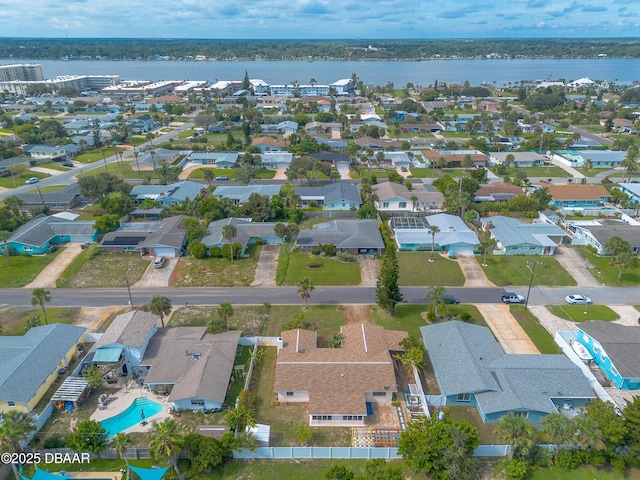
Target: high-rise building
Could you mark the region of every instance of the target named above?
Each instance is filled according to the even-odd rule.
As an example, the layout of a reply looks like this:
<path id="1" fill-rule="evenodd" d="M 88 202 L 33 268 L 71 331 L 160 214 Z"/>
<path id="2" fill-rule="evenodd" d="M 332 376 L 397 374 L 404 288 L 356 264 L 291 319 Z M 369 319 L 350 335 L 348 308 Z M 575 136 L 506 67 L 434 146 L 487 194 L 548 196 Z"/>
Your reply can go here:
<path id="1" fill-rule="evenodd" d="M 12 64 L 10 65 L 0 65 L 0 81 L 43 81 L 44 79 L 41 64 Z"/>

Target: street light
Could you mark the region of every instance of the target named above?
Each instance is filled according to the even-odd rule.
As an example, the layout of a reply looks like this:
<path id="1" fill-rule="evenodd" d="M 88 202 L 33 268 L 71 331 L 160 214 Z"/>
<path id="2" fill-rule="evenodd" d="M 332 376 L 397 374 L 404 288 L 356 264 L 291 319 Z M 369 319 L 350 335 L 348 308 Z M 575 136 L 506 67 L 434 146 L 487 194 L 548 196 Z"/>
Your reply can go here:
<path id="1" fill-rule="evenodd" d="M 538 261 L 532 262 L 533 267 L 530 266 L 530 262 L 528 260 L 526 263 L 531 273 L 530 279 L 528 287 L 527 296 L 526 296 L 524 308 L 528 310 L 528 302 L 535 272 L 536 265 L 544 263 L 542 261 Z"/>
<path id="2" fill-rule="evenodd" d="M 132 296 L 131 293 L 130 286 L 128 278 L 128 275 L 130 271 L 130 267 L 125 274 L 125 279 L 128 292 L 129 300 L 129 304 L 130 308 L 133 308 Z"/>

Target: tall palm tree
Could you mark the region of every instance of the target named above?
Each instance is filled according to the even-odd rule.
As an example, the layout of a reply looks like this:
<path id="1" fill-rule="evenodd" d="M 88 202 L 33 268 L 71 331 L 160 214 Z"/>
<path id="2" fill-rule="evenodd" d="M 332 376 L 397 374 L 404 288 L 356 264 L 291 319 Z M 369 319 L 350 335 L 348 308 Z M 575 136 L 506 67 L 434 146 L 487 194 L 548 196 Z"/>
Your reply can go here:
<path id="1" fill-rule="evenodd" d="M 297 239 L 300 229 L 298 225 L 294 223 L 289 223 L 287 227 L 288 231 L 288 234 L 290 245 L 289 251 L 291 251 Z"/>
<path id="2" fill-rule="evenodd" d="M 151 299 L 149 305 L 149 311 L 154 314 L 159 315 L 160 317 L 162 328 L 166 327 L 165 326 L 164 321 L 164 316 L 169 314 L 171 312 L 172 306 L 171 300 L 167 297 L 162 295 L 154 295 Z"/>
<path id="3" fill-rule="evenodd" d="M 542 426 L 542 430 L 545 435 L 546 440 L 556 445 L 555 457 L 557 457 L 560 451 L 561 447 L 571 444 L 575 428 L 569 418 L 559 413 L 552 413 L 542 418 L 541 422 Z"/>
<path id="4" fill-rule="evenodd" d="M 228 302 L 221 302 L 217 309 L 217 315 L 220 319 L 224 321 L 225 327 L 227 326 L 229 319 L 233 316 L 234 312 L 232 304 Z"/>
<path id="5" fill-rule="evenodd" d="M 430 233 L 432 237 L 432 245 L 431 254 L 429 260 L 429 262 L 433 262 L 433 258 L 435 249 L 435 235 L 440 232 L 440 230 L 438 226 L 434 225 L 429 225 L 428 230 Z"/>
<path id="6" fill-rule="evenodd" d="M 298 289 L 297 291 L 301 296 L 305 303 L 305 311 L 308 307 L 308 299 L 310 298 L 310 294 L 315 288 L 312 283 L 310 278 L 305 276 L 305 277 L 301 278 L 298 284 Z"/>
<path id="7" fill-rule="evenodd" d="M 7 257 L 8 266 L 11 268 L 11 262 L 9 252 L 8 241 L 11 237 L 11 232 L 10 232 L 6 230 L 1 230 L 0 233 L 0 241 L 2 241 L 6 257 Z"/>
<path id="8" fill-rule="evenodd" d="M 168 418 L 161 422 L 154 423 L 150 434 L 149 447 L 152 457 L 158 461 L 165 460 L 170 467 L 173 468 L 180 480 L 185 480 L 178 468 L 178 456 L 184 444 L 184 439 L 178 430 L 178 425 L 174 419 Z"/>
<path id="9" fill-rule="evenodd" d="M 17 453 L 23 451 L 19 441 L 25 440 L 29 433 L 36 429 L 35 421 L 32 416 L 27 413 L 15 410 L 11 410 L 4 415 L 3 421 L 0 425 L 0 452 Z M 16 480 L 22 480 L 17 467 L 17 463 L 11 463 Z"/>
<path id="10" fill-rule="evenodd" d="M 280 249 L 282 250 L 282 248 L 284 244 L 284 240 L 288 233 L 288 229 L 286 225 L 284 223 L 278 222 L 274 227 L 274 232 L 281 240 L 282 241 Z"/>
<path id="11" fill-rule="evenodd" d="M 423 298 L 427 300 L 434 310 L 434 315 L 437 316 L 438 312 L 438 308 L 440 304 L 445 304 L 444 296 L 446 292 L 446 288 L 442 286 L 435 286 L 430 288 L 427 292 Z"/>
<path id="12" fill-rule="evenodd" d="M 231 261 L 233 265 L 233 246 L 232 242 L 237 236 L 237 227 L 233 224 L 229 223 L 224 225 L 222 230 L 222 234 L 223 238 L 229 242 Z"/>
<path id="13" fill-rule="evenodd" d="M 117 451 L 119 458 L 124 458 L 127 466 L 127 478 L 131 478 L 130 475 L 130 467 L 126 453 L 128 446 L 131 445 L 131 439 L 128 434 L 120 432 L 114 438 L 113 436 L 112 442 Z"/>
<path id="14" fill-rule="evenodd" d="M 487 266 L 486 260 L 488 251 L 494 248 L 497 244 L 496 240 L 491 237 L 489 233 L 485 233 L 482 237 L 479 246 L 480 250 L 483 252 L 483 261 L 482 265 Z"/>
<path id="15" fill-rule="evenodd" d="M 32 293 L 31 302 L 32 306 L 40 306 L 43 312 L 44 319 L 46 324 L 48 324 L 46 313 L 45 304 L 50 302 L 51 298 L 50 291 L 46 290 L 43 288 L 35 288 Z"/>
<path id="16" fill-rule="evenodd" d="M 494 431 L 498 436 L 500 440 L 505 442 L 511 446 L 509 455 L 509 459 L 512 459 L 516 453 L 526 455 L 535 444 L 534 437 L 534 427 L 524 416 L 510 411 L 509 413 L 501 417 Z"/>

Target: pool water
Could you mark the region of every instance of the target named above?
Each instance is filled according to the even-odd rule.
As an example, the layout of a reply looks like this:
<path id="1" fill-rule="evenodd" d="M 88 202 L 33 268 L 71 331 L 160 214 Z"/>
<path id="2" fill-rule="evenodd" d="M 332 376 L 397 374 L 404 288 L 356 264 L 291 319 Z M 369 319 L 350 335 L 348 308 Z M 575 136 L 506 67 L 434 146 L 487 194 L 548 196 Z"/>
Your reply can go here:
<path id="1" fill-rule="evenodd" d="M 136 398 L 128 408 L 120 413 L 101 422 L 100 422 L 105 429 L 109 438 L 122 431 L 139 423 L 143 420 L 141 414 L 143 410 L 146 420 L 162 411 L 162 405 L 147 398 Z"/>

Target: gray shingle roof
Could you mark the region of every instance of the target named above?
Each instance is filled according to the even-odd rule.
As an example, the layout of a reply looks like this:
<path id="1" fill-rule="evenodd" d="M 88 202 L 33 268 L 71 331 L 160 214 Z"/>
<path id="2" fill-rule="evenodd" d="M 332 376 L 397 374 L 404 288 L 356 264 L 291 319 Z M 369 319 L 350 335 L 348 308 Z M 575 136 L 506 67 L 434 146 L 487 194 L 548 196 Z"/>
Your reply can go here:
<path id="1" fill-rule="evenodd" d="M 0 336 L 0 399 L 26 403 L 33 397 L 49 376 L 55 372 L 64 356 L 79 340 L 86 329 L 82 327 L 63 324 L 58 323 L 31 328 L 24 336 Z"/>
<path id="2" fill-rule="evenodd" d="M 384 248 L 384 243 L 377 224 L 376 220 L 336 220 L 314 225 L 312 230 L 300 230 L 296 244 L 302 246 L 317 246 L 321 244 L 333 244 L 337 248 Z"/>
<path id="3" fill-rule="evenodd" d="M 563 237 L 568 236 L 559 226 L 547 223 L 537 223 L 529 224 L 523 223 L 517 219 L 503 216 L 495 216 L 481 219 L 482 224 L 486 226 L 489 222 L 493 225 L 490 231 L 492 235 L 505 247 L 523 245 L 529 245 L 540 246 L 549 245 L 549 241 L 545 241 L 545 237 Z M 552 241 L 550 245 L 556 245 Z"/>
<path id="4" fill-rule="evenodd" d="M 160 317 L 154 314 L 138 310 L 134 310 L 129 312 L 119 315 L 114 319 L 102 336 L 95 344 L 95 348 L 98 348 L 116 343 L 122 345 L 140 349 L 156 326 Z"/>
<path id="5" fill-rule="evenodd" d="M 578 328 L 600 343 L 602 347 L 620 374 L 625 378 L 635 378 L 640 377 L 640 326 L 627 326 L 601 321 L 588 321 L 579 324 Z"/>
<path id="6" fill-rule="evenodd" d="M 196 198 L 204 189 L 206 185 L 197 182 L 185 180 L 168 185 L 140 185 L 134 186 L 130 193 L 133 198 L 137 200 L 141 200 L 148 198 L 161 202 L 169 200 L 181 202 L 188 198 L 192 200 Z"/>
<path id="7" fill-rule="evenodd" d="M 74 183 L 62 189 L 52 192 L 30 193 L 19 193 L 15 195 L 28 204 L 41 204 L 43 201 L 47 204 L 62 204 L 71 203 L 74 198 L 80 196 L 80 192 L 78 184 Z"/>
<path id="8" fill-rule="evenodd" d="M 259 238 L 273 236 L 274 234 L 273 229 L 277 223 L 271 222 L 252 222 L 251 219 L 237 218 L 233 217 L 231 218 L 223 219 L 212 222 L 207 226 L 207 230 L 200 241 L 208 247 L 225 244 L 229 242 L 222 237 L 223 227 L 228 224 L 232 224 L 236 226 L 237 232 L 237 236 L 232 242 L 239 243 L 244 249 L 251 238 Z"/>
<path id="9" fill-rule="evenodd" d="M 304 197 L 324 197 L 325 204 L 345 200 L 360 204 L 362 202 L 359 190 L 357 186 L 353 184 L 345 182 L 337 182 L 321 187 L 297 187 L 294 192 L 304 199 Z"/>
<path id="10" fill-rule="evenodd" d="M 256 193 L 262 196 L 266 195 L 271 199 L 274 195 L 279 195 L 281 187 L 280 185 L 256 185 L 236 186 L 230 185 L 232 186 L 218 186 L 212 194 L 217 198 L 228 198 L 238 202 L 238 203 L 242 204 L 247 202 L 251 194 Z"/>
<path id="11" fill-rule="evenodd" d="M 11 242 L 38 247 L 42 247 L 56 235 L 61 235 L 91 233 L 95 233 L 94 222 L 90 221 L 80 222 L 68 220 L 54 216 L 48 216 L 40 214 L 21 226 L 13 232 L 9 241 Z"/>

